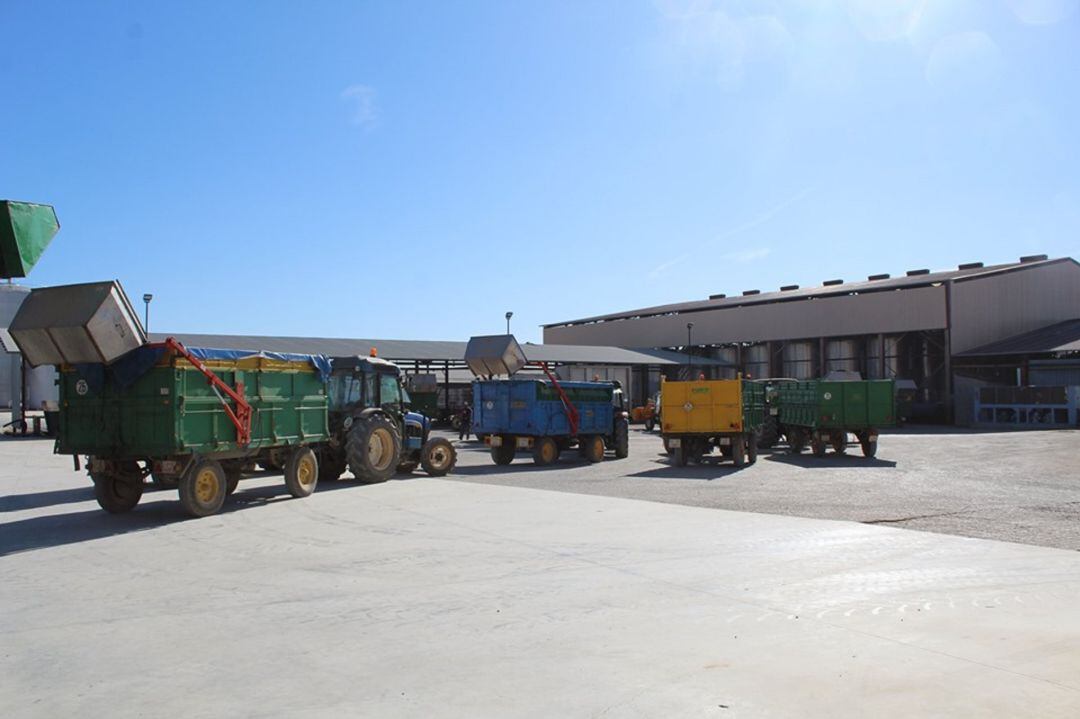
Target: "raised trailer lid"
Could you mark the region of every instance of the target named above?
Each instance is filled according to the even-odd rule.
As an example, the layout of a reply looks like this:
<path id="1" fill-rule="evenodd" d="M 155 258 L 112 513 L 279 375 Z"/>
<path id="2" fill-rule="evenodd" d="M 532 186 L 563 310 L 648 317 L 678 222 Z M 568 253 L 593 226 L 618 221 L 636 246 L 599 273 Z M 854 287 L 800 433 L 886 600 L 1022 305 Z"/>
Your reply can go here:
<path id="1" fill-rule="evenodd" d="M 528 361 L 521 346 L 512 334 L 505 335 L 477 336 L 470 338 L 465 351 L 465 360 L 468 367 L 475 375 L 485 377 L 500 375 L 511 376 L 524 367 Z"/>
<path id="2" fill-rule="evenodd" d="M 26 277 L 60 228 L 53 206 L 5 200 L 0 200 L 0 278 L 17 278 Z"/>
<path id="3" fill-rule="evenodd" d="M 30 366 L 93 363 L 108 364 L 146 343 L 146 334 L 119 281 L 112 281 L 39 288 L 32 290 L 12 320 L 9 331 Z"/>

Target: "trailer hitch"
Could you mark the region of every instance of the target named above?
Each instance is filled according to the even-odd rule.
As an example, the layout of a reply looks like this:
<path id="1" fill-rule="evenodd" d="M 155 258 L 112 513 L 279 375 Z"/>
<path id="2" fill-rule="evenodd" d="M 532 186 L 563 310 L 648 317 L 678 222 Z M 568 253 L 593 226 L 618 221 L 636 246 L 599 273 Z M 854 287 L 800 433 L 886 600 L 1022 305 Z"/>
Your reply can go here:
<path id="1" fill-rule="evenodd" d="M 238 446 L 245 447 L 251 443 L 251 434 L 252 408 L 244 396 L 244 382 L 237 382 L 235 389 L 227 384 L 192 354 L 175 338 L 169 337 L 163 342 L 149 345 L 153 347 L 164 347 L 182 357 L 206 377 L 211 388 L 221 402 L 226 415 L 236 428 Z M 236 405 L 230 406 L 229 399 Z"/>

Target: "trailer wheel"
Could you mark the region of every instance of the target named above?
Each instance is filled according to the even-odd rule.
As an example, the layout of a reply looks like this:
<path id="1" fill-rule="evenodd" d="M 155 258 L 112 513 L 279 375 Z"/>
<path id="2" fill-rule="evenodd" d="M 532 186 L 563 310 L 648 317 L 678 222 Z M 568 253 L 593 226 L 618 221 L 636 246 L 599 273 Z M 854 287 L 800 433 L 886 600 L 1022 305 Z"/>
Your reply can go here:
<path id="1" fill-rule="evenodd" d="M 755 444 L 758 449 L 770 449 L 775 446 L 779 439 L 779 424 L 776 416 L 770 414 L 766 416 L 763 424 L 755 439 Z"/>
<path id="2" fill-rule="evenodd" d="M 314 451 L 308 447 L 300 447 L 291 453 L 286 463 L 284 475 L 285 485 L 290 494 L 296 498 L 303 498 L 309 496 L 316 490 L 318 479 L 318 462 Z"/>
<path id="3" fill-rule="evenodd" d="M 652 432 L 655 427 L 655 417 L 650 417 L 645 420 L 645 430 L 648 432 Z"/>
<path id="4" fill-rule="evenodd" d="M 516 451 L 516 438 L 512 436 L 502 435 L 502 444 L 498 446 L 491 446 L 490 450 L 492 458 L 495 464 L 504 466 L 509 464 L 513 461 Z"/>
<path id="5" fill-rule="evenodd" d="M 746 460 L 748 465 L 752 465 L 756 462 L 760 445 L 758 433 L 752 433 L 747 435 L 746 446 Z"/>
<path id="6" fill-rule="evenodd" d="M 616 421 L 614 436 L 614 447 L 615 457 L 619 459 L 628 457 L 629 453 L 629 425 L 626 419 L 620 419 Z"/>
<path id="7" fill-rule="evenodd" d="M 604 457 L 605 446 L 603 437 L 599 435 L 592 435 L 583 439 L 584 455 L 586 460 L 591 463 L 597 463 L 602 461 Z"/>
<path id="8" fill-rule="evenodd" d="M 541 437 L 535 442 L 532 453 L 534 463 L 539 466 L 545 466 L 553 464 L 558 460 L 560 452 L 557 444 L 553 438 L 549 437 Z"/>
<path id="9" fill-rule="evenodd" d="M 185 510 L 192 516 L 201 517 L 212 515 L 220 510 L 226 497 L 227 481 L 224 470 L 218 461 L 210 459 L 202 459 L 189 468 L 180 479 L 178 489 L 180 501 Z"/>
<path id="10" fill-rule="evenodd" d="M 806 437 L 803 431 L 797 428 L 790 428 L 786 434 L 790 453 L 795 454 L 800 454 L 806 446 Z"/>
<path id="11" fill-rule="evenodd" d="M 236 490 L 242 475 L 244 465 L 243 461 L 230 461 L 221 463 L 226 479 L 226 495 L 231 496 Z"/>
<path id="12" fill-rule="evenodd" d="M 109 513 L 116 514 L 128 512 L 136 506 L 140 500 L 143 492 L 143 485 L 142 478 L 111 474 L 91 474 L 94 485 L 96 499 L 100 507 Z"/>
<path id="13" fill-rule="evenodd" d="M 740 468 L 744 466 L 746 462 L 746 446 L 747 444 L 745 435 L 739 435 L 732 438 L 731 448 L 732 460 L 735 467 Z"/>
<path id="14" fill-rule="evenodd" d="M 451 442 L 444 438 L 430 438 L 423 446 L 421 450 L 421 466 L 428 475 L 434 477 L 442 477 L 449 473 L 456 465 L 457 458 L 456 451 Z"/>
<path id="15" fill-rule="evenodd" d="M 811 439 L 811 448 L 812 452 L 815 457 L 821 457 L 825 455 L 827 446 L 826 441 L 822 436 L 815 432 Z"/>
<path id="16" fill-rule="evenodd" d="M 346 440 L 346 455 L 349 468 L 356 479 L 364 483 L 374 483 L 386 481 L 393 475 L 399 463 L 401 452 L 401 441 L 395 424 L 385 415 L 380 412 L 354 419 Z"/>
<path id="17" fill-rule="evenodd" d="M 845 453 L 847 444 L 847 436 L 846 432 L 841 431 L 839 432 L 833 432 L 830 437 L 830 443 L 835 453 L 841 455 Z"/>
<path id="18" fill-rule="evenodd" d="M 662 436 L 662 441 L 664 450 L 667 455 L 671 456 L 674 452 L 674 448 L 670 446 L 667 436 Z"/>
<path id="19" fill-rule="evenodd" d="M 678 446 L 673 448 L 673 460 L 676 467 L 686 467 L 688 462 L 688 453 L 685 444 L 685 440 Z"/>
<path id="20" fill-rule="evenodd" d="M 875 436 L 872 440 L 869 435 L 865 435 L 859 436 L 863 457 L 872 458 L 876 456 L 877 444 L 877 439 Z"/>

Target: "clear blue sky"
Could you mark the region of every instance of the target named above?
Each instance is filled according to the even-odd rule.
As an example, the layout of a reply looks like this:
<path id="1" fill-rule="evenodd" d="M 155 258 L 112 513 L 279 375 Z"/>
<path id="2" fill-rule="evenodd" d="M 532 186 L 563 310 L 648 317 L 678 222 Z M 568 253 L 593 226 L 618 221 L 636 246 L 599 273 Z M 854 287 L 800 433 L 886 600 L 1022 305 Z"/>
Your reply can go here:
<path id="1" fill-rule="evenodd" d="M 275 2 L 91 3 L 1 2 L 4 20 L 0 57 L 0 197 L 54 203 L 64 227 L 28 281 L 36 285 L 119 278 L 134 298 L 153 291 L 154 330 L 446 339 L 503 331 L 503 311 L 511 309 L 518 338 L 539 341 L 541 323 L 672 301 L 924 267 L 938 269 L 969 261 L 1004 262 L 1029 253 L 1080 256 L 1080 17 L 1077 0 L 686 2 Z"/>

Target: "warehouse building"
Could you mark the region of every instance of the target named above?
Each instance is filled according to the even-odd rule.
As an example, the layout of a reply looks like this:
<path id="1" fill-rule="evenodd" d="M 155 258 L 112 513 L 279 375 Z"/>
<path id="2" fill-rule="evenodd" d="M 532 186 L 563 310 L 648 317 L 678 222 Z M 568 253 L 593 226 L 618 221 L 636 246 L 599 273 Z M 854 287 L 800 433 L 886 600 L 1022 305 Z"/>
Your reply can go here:
<path id="1" fill-rule="evenodd" d="M 1072 258 L 1022 257 L 1018 262 L 989 266 L 974 261 L 949 271 L 911 270 L 898 277 L 876 273 L 861 281 L 828 280 L 816 287 L 785 286 L 774 292 L 748 290 L 737 296 L 714 295 L 706 299 L 558 322 L 544 326 L 544 343 L 661 348 L 719 360 L 727 366 L 711 370 L 719 376 L 730 376 L 814 378 L 840 370 L 859 372 L 864 378 L 894 378 L 915 389 L 915 413 L 929 419 L 955 420 L 966 425 L 974 420 L 975 403 L 980 387 L 1024 383 L 1051 375 L 1031 372 L 1042 362 L 1056 362 L 1057 377 L 1066 375 L 1080 338 L 1080 264 Z M 650 390 L 658 384 L 658 371 L 648 378 Z"/>

